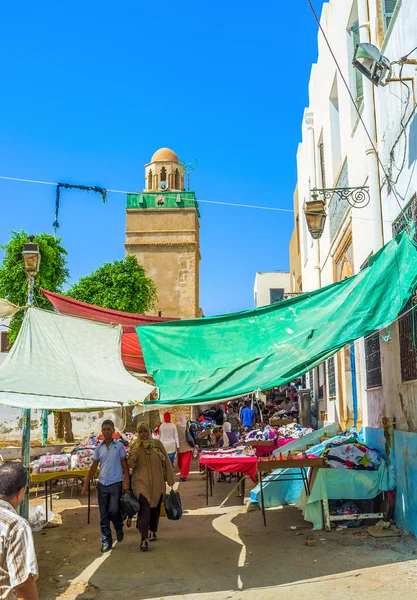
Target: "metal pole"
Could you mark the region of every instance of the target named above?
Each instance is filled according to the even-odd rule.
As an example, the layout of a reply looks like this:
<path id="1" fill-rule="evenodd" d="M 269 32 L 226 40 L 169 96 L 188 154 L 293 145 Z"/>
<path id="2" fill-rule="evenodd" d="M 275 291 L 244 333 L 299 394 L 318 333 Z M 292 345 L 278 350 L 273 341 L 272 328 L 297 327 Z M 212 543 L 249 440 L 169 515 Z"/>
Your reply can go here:
<path id="1" fill-rule="evenodd" d="M 48 441 L 48 411 L 49 410 L 45 409 L 42 412 L 42 444 L 43 446 L 47 445 Z"/>
<path id="2" fill-rule="evenodd" d="M 20 515 L 26 519 L 28 519 L 29 509 L 29 499 L 30 477 L 30 436 L 31 414 L 31 409 L 23 409 L 22 422 L 22 437 L 21 460 L 23 466 L 27 472 L 28 476 L 28 482 L 23 500 L 20 506 Z M 32 307 L 33 299 L 34 277 L 30 275 L 28 277 L 28 305 Z"/>

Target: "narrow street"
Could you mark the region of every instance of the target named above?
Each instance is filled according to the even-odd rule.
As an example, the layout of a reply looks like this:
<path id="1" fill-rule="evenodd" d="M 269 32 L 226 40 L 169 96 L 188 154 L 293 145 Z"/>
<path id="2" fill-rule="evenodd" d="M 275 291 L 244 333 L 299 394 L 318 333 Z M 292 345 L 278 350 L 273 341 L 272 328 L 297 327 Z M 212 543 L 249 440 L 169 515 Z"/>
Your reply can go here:
<path id="1" fill-rule="evenodd" d="M 185 513 L 178 523 L 161 518 L 159 540 L 145 553 L 139 552 L 139 539 L 135 528 L 126 531 L 125 540 L 109 553 L 101 556 L 98 511 L 93 495 L 92 522 L 87 526 L 86 499 L 75 495 L 71 500 L 67 490 L 64 499 L 54 501 L 55 522 L 61 525 L 34 534 L 40 568 L 39 592 L 42 600 L 84 600 L 177 599 L 245 599 L 257 596 L 263 600 L 279 597 L 283 599 L 351 599 L 360 597 L 381 600 L 411 596 L 415 591 L 417 544 L 414 537 L 395 538 L 380 540 L 367 536 L 365 527 L 328 533 L 320 531 L 312 532 L 299 511 L 291 506 L 268 511 L 266 528 L 264 528 L 260 511 L 247 512 L 237 497 L 232 498 L 231 506 L 220 510 L 219 505 L 230 489 L 230 484 L 219 483 L 214 486 L 214 494 L 209 507 L 205 507 L 205 485 L 197 472 L 195 463 L 189 481 L 179 484 Z M 314 537 L 316 545 L 310 548 L 305 545 L 306 536 Z"/>

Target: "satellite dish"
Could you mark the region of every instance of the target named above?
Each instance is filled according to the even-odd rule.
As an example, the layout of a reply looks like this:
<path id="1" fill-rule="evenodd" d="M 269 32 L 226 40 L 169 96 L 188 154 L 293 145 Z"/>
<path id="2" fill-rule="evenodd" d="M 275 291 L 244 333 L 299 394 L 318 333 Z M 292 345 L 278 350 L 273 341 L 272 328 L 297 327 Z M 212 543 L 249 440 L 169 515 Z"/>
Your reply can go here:
<path id="1" fill-rule="evenodd" d="M 158 189 L 162 191 L 164 191 L 168 189 L 168 185 L 167 181 L 161 181 L 158 186 Z"/>

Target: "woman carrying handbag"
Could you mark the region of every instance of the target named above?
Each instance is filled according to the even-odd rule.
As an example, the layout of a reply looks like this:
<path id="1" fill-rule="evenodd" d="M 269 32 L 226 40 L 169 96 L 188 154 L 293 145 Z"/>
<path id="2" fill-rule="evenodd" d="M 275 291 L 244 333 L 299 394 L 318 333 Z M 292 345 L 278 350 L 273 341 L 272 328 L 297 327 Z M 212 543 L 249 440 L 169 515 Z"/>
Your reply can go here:
<path id="1" fill-rule="evenodd" d="M 138 427 L 138 436 L 129 450 L 127 462 L 132 471 L 131 482 L 132 489 L 140 505 L 137 521 L 137 527 L 141 535 L 141 551 L 148 551 L 148 541 L 155 542 L 160 516 L 161 504 L 164 498 L 166 489 L 166 482 L 171 488 L 174 484 L 174 476 L 171 463 L 161 441 L 152 439 L 151 430 L 148 424 L 142 422 Z"/>

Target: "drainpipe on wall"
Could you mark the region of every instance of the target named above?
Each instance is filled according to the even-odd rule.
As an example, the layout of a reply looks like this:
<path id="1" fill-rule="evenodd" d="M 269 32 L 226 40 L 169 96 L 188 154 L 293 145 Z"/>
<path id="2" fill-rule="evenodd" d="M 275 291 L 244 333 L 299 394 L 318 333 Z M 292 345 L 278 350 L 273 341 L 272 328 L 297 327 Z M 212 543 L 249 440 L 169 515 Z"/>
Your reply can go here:
<path id="1" fill-rule="evenodd" d="M 372 247 L 374 254 L 383 246 L 383 229 L 382 212 L 380 188 L 380 178 L 378 157 L 367 136 L 367 144 L 365 149 L 367 158 L 368 170 L 368 180 L 370 196 L 369 214 L 375 225 L 369 228 L 369 237 Z M 363 94 L 364 100 L 363 119 L 374 146 L 377 150 L 377 134 L 374 91 L 374 86 L 367 78 L 363 77 Z M 371 43 L 369 18 L 368 0 L 357 0 L 359 29 L 361 43 Z"/>
<path id="2" fill-rule="evenodd" d="M 310 144 L 310 157 L 312 177 L 311 181 L 313 189 L 317 187 L 317 175 L 316 154 L 316 150 L 314 126 L 314 112 L 305 112 L 305 123 L 309 132 Z M 320 422 L 319 405 L 319 372 L 317 366 L 312 373 L 313 379 L 313 386 L 309 386 L 313 389 L 315 410 L 317 421 L 317 430 L 319 427 Z M 321 276 L 320 253 L 320 240 L 313 240 L 315 255 L 315 264 L 314 268 L 315 272 L 315 288 L 317 289 L 321 288 Z"/>
<path id="3" fill-rule="evenodd" d="M 305 112 L 305 123 L 309 132 L 310 144 L 310 156 L 312 176 L 312 187 L 317 188 L 317 177 L 316 154 L 316 150 L 314 126 L 314 112 Z M 321 276 L 320 253 L 320 240 L 318 239 L 313 241 L 315 252 L 315 264 L 314 268 L 315 272 L 315 283 L 316 289 L 321 288 Z"/>

